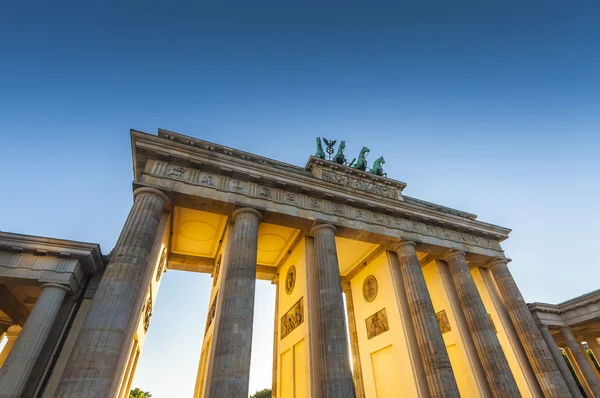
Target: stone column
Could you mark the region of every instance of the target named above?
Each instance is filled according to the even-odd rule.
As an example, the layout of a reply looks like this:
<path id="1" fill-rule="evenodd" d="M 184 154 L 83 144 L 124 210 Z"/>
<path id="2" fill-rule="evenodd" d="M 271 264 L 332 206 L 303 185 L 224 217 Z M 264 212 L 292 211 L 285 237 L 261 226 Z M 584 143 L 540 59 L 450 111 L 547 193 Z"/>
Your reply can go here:
<path id="1" fill-rule="evenodd" d="M 337 397 L 354 397 L 355 393 L 348 353 L 348 344 L 345 321 L 343 300 L 335 238 L 336 228 L 328 224 L 323 224 L 313 227 L 310 233 L 314 238 L 316 270 L 317 275 L 321 347 L 321 361 L 323 388 L 323 394 L 324 398 Z"/>
<path id="2" fill-rule="evenodd" d="M 3 349 L 0 353 L 0 368 L 2 367 L 5 361 L 13 347 L 21 331 L 21 327 L 15 325 L 8 328 L 6 333 L 7 341 Z"/>
<path id="3" fill-rule="evenodd" d="M 278 311 L 279 303 L 279 274 L 277 274 L 272 283 L 275 284 L 276 290 L 275 303 L 274 326 L 273 358 L 272 371 L 272 391 L 271 398 L 277 398 L 278 374 L 278 350 L 279 330 L 278 325 L 279 315 Z"/>
<path id="4" fill-rule="evenodd" d="M 222 295 L 222 305 L 215 349 L 214 366 L 210 396 L 215 398 L 226 397 L 247 397 L 248 395 L 253 323 L 258 235 L 258 228 L 262 216 L 257 210 L 249 208 L 242 208 L 235 211 L 232 216 L 235 222 L 232 239 L 229 243 L 227 271 L 219 295 Z"/>
<path id="5" fill-rule="evenodd" d="M 578 386 L 568 366 L 565 361 L 563 356 L 554 339 L 551 333 L 546 325 L 541 325 L 540 328 L 541 334 L 550 350 L 552 356 L 557 364 L 560 371 L 566 383 L 569 390 L 574 398 L 581 398 L 582 396 Z"/>
<path id="6" fill-rule="evenodd" d="M 511 319 L 541 388 L 546 398 L 563 397 L 571 397 L 568 387 L 541 334 L 527 305 L 508 268 L 506 259 L 500 258 L 492 261 L 489 265 L 503 300 L 508 310 Z"/>
<path id="7" fill-rule="evenodd" d="M 600 381 L 597 377 L 595 372 L 590 363 L 586 357 L 588 355 L 584 350 L 583 346 L 578 342 L 568 326 L 561 327 L 561 333 L 579 368 L 584 377 L 585 381 L 594 397 L 600 397 Z"/>
<path id="8" fill-rule="evenodd" d="M 431 397 L 460 397 L 457 385 L 443 338 L 416 252 L 416 243 L 409 241 L 401 241 L 393 246 L 398 256 L 404 287 L 410 310 L 411 317 L 430 393 Z"/>
<path id="9" fill-rule="evenodd" d="M 350 282 L 346 282 L 342 284 L 342 289 L 345 295 L 346 301 L 347 318 L 349 329 L 350 342 L 352 355 L 352 363 L 353 377 L 356 395 L 357 398 L 365 398 L 364 384 L 363 379 L 359 347 L 355 314 L 354 310 L 353 299 Z"/>
<path id="10" fill-rule="evenodd" d="M 147 286 L 142 286 L 142 276 L 149 263 L 149 259 L 163 210 L 168 206 L 169 198 L 162 192 L 153 188 L 142 187 L 134 190 L 134 203 L 113 251 L 101 281 L 98 287 L 63 374 L 55 396 L 63 398 L 105 397 L 117 395 L 122 375 L 127 365 L 127 355 L 120 356 L 123 350 L 129 350 L 131 341 L 126 341 L 125 337 L 129 329 L 136 326 L 137 315 L 132 312 L 138 296 L 147 294 Z"/>
<path id="11" fill-rule="evenodd" d="M 492 393 L 494 397 L 520 397 L 521 395 L 511 370 L 493 326 L 470 271 L 465 258 L 465 253 L 458 251 L 453 251 L 443 258 L 448 263 L 453 282 L 472 338 L 479 358 L 481 362 Z"/>
<path id="12" fill-rule="evenodd" d="M 13 324 L 12 321 L 8 320 L 0 320 L 0 340 L 1 342 L 4 336 L 4 335 L 7 331 Z"/>
<path id="13" fill-rule="evenodd" d="M 43 347 L 65 297 L 70 288 L 59 284 L 48 283 L 43 285 L 41 293 L 25 323 L 21 332 L 0 371 L 0 393 L 2 397 L 19 398 Z"/>

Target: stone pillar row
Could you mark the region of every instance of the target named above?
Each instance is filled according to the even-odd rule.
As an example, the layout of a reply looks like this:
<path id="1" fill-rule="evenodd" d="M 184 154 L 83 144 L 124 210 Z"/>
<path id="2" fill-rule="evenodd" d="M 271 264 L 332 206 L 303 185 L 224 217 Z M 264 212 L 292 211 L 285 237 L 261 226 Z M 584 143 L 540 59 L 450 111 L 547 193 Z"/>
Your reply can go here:
<path id="1" fill-rule="evenodd" d="M 147 286 L 141 286 L 141 281 L 151 253 L 162 213 L 169 203 L 168 197 L 158 189 L 144 187 L 134 190 L 134 203 L 110 259 L 68 361 L 55 395 L 59 397 L 80 398 L 112 397 L 117 395 L 122 375 L 126 366 L 126 361 L 119 361 L 121 352 L 129 349 L 130 342 L 125 339 L 128 330 L 136 327 L 137 316 L 132 312 L 138 295 L 146 295 Z"/>
<path id="2" fill-rule="evenodd" d="M 498 398 L 509 397 L 520 397 L 521 395 L 492 323 L 477 288 L 465 258 L 465 253 L 458 251 L 454 251 L 445 256 L 444 260 L 448 263 L 453 282 L 464 314 L 480 360 L 482 365 L 493 396 Z"/>
<path id="3" fill-rule="evenodd" d="M 579 368 L 585 380 L 584 381 L 588 386 L 594 397 L 600 397 L 600 383 L 590 362 L 586 357 L 588 355 L 584 350 L 583 346 L 578 342 L 568 326 L 561 327 L 561 333 Z"/>
<path id="4" fill-rule="evenodd" d="M 421 357 L 430 394 L 433 397 L 461 397 L 458 388 L 440 328 L 435 313 L 433 306 L 416 252 L 416 243 L 409 241 L 403 241 L 396 244 L 393 248 L 398 256 L 402 278 L 410 310 L 411 317 Z"/>
<path id="5" fill-rule="evenodd" d="M 562 397 L 567 398 L 572 396 L 560 371 L 550 352 L 550 350 L 537 326 L 531 313 L 507 266 L 507 260 L 501 258 L 495 260 L 489 264 L 490 268 L 514 326 L 545 397 L 549 398 Z"/>
<path id="6" fill-rule="evenodd" d="M 551 333 L 546 325 L 542 325 L 540 328 L 541 334 L 549 348 L 552 356 L 557 364 L 560 371 L 565 381 L 570 392 L 574 398 L 581 398 L 582 396 L 578 386 L 568 366 L 563 357 L 563 355 L 560 351 Z"/>
<path id="7" fill-rule="evenodd" d="M 258 229 L 262 216 L 257 210 L 249 208 L 243 208 L 235 211 L 232 216 L 234 221 L 234 228 L 228 255 L 227 270 L 224 274 L 225 278 L 219 295 L 223 298 L 218 330 L 216 334 L 216 341 L 213 376 L 209 393 L 211 397 L 248 397 L 253 322 L 258 234 Z"/>
<path id="8" fill-rule="evenodd" d="M 14 343 L 0 371 L 0 396 L 8 398 L 16 398 L 20 397 L 30 375 L 49 334 L 51 328 L 66 295 L 70 288 L 59 284 L 48 283 L 43 285 L 41 294 L 27 319 L 19 336 Z"/>
<path id="9" fill-rule="evenodd" d="M 335 239 L 336 228 L 331 225 L 326 224 L 315 226 L 310 233 L 314 238 L 316 258 L 316 266 L 319 294 L 319 316 L 320 324 L 323 394 L 324 398 L 335 397 L 355 397 L 355 391 L 350 367 L 343 301 Z"/>

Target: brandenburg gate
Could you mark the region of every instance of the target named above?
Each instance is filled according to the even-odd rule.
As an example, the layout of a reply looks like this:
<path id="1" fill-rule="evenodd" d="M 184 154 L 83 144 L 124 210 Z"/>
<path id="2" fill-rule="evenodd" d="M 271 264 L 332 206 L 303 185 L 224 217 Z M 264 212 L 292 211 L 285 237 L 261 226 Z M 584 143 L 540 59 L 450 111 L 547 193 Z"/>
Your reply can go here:
<path id="1" fill-rule="evenodd" d="M 97 245 L 6 233 L 0 235 L 0 327 L 3 314 L 12 320 L 11 329 L 17 334 L 0 370 L 0 397 L 127 397 L 165 269 L 209 273 L 214 278 L 205 330 L 196 331 L 203 340 L 194 397 L 248 397 L 256 278 L 273 281 L 276 297 L 275 310 L 272 396 L 286 398 L 315 397 L 574 397 L 564 371 L 559 366 L 512 277 L 501 244 L 511 230 L 477 220 L 477 216 L 404 195 L 405 183 L 387 177 L 383 172 L 384 158 L 377 159 L 368 171 L 365 146 L 356 161 L 346 162 L 343 141 L 332 158 L 334 142 L 326 141 L 328 157 L 318 139 L 318 149 L 303 168 L 164 130 L 155 135 L 131 130 L 133 161 L 133 205 L 114 249 L 103 258 Z"/>

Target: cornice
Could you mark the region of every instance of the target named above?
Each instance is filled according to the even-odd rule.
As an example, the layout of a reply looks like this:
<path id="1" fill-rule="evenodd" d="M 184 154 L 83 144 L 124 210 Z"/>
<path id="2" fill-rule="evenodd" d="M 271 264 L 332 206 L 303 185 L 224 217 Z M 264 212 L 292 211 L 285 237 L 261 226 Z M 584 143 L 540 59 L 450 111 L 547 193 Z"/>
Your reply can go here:
<path id="1" fill-rule="evenodd" d="M 93 274 L 104 270 L 104 262 L 99 244 L 66 240 L 36 236 L 19 234 L 0 231 L 0 250 L 4 250 L 12 252 L 29 253 L 39 255 L 49 255 L 64 258 L 75 258 L 81 261 L 84 268 L 88 273 Z"/>
<path id="2" fill-rule="evenodd" d="M 222 175 L 238 178 L 268 186 L 272 186 L 306 194 L 319 198 L 326 198 L 331 201 L 369 209 L 377 209 L 382 212 L 441 226 L 450 226 L 455 230 L 470 233 L 499 241 L 506 239 L 511 230 L 506 228 L 476 220 L 475 215 L 459 211 L 409 197 L 404 201 L 382 197 L 363 192 L 359 195 L 353 195 L 338 185 L 314 178 L 308 170 L 281 162 L 225 147 L 160 129 L 158 136 L 131 129 L 132 147 L 134 158 L 135 179 L 140 181 L 143 171 L 137 167 L 140 158 L 156 159 L 196 169 L 209 171 Z M 397 184 L 405 184 L 398 181 L 383 178 Z M 190 142 L 182 143 L 186 139 Z"/>

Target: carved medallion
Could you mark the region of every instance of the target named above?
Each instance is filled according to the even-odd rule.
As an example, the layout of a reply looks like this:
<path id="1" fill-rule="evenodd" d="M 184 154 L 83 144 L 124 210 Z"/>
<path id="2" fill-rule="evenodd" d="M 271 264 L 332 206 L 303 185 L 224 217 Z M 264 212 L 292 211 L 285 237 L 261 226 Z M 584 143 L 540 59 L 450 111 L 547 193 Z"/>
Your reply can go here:
<path id="1" fill-rule="evenodd" d="M 145 306 L 144 311 L 144 322 L 143 320 L 144 326 L 144 330 L 146 333 L 148 329 L 150 324 L 150 320 L 152 315 L 152 290 L 150 290 L 148 299 Z"/>
<path id="2" fill-rule="evenodd" d="M 365 320 L 366 324 L 368 339 L 375 337 L 384 332 L 389 330 L 389 326 L 388 322 L 385 308 L 384 308 L 369 317 Z"/>
<path id="3" fill-rule="evenodd" d="M 207 317 L 207 321 L 205 329 L 205 334 L 206 334 L 215 316 L 216 310 L 216 304 L 218 296 L 218 291 L 217 291 L 209 309 Z"/>
<path id="4" fill-rule="evenodd" d="M 287 272 L 285 284 L 286 294 L 291 294 L 295 286 L 296 276 L 296 270 L 294 265 L 292 265 L 288 270 Z"/>
<path id="5" fill-rule="evenodd" d="M 447 315 L 445 311 L 446 310 L 443 310 L 436 313 L 436 317 L 442 334 L 444 334 L 450 331 L 451 331 L 451 329 Z"/>
<path id="6" fill-rule="evenodd" d="M 378 291 L 378 283 L 376 279 L 373 275 L 369 275 L 363 282 L 363 296 L 366 302 L 372 302 L 376 298 Z"/>
<path id="7" fill-rule="evenodd" d="M 163 273 L 166 272 L 167 260 L 167 248 L 163 246 L 163 249 L 161 253 L 159 264 L 157 270 L 156 279 L 156 283 L 160 280 Z"/>
<path id="8" fill-rule="evenodd" d="M 220 270 L 221 261 L 222 255 L 220 254 L 217 260 L 215 267 L 215 271 L 213 281 L 213 286 L 216 286 Z"/>
<path id="9" fill-rule="evenodd" d="M 283 339 L 297 327 L 303 323 L 304 317 L 304 313 L 303 296 L 293 305 L 291 309 L 284 314 L 281 319 L 281 339 Z"/>

